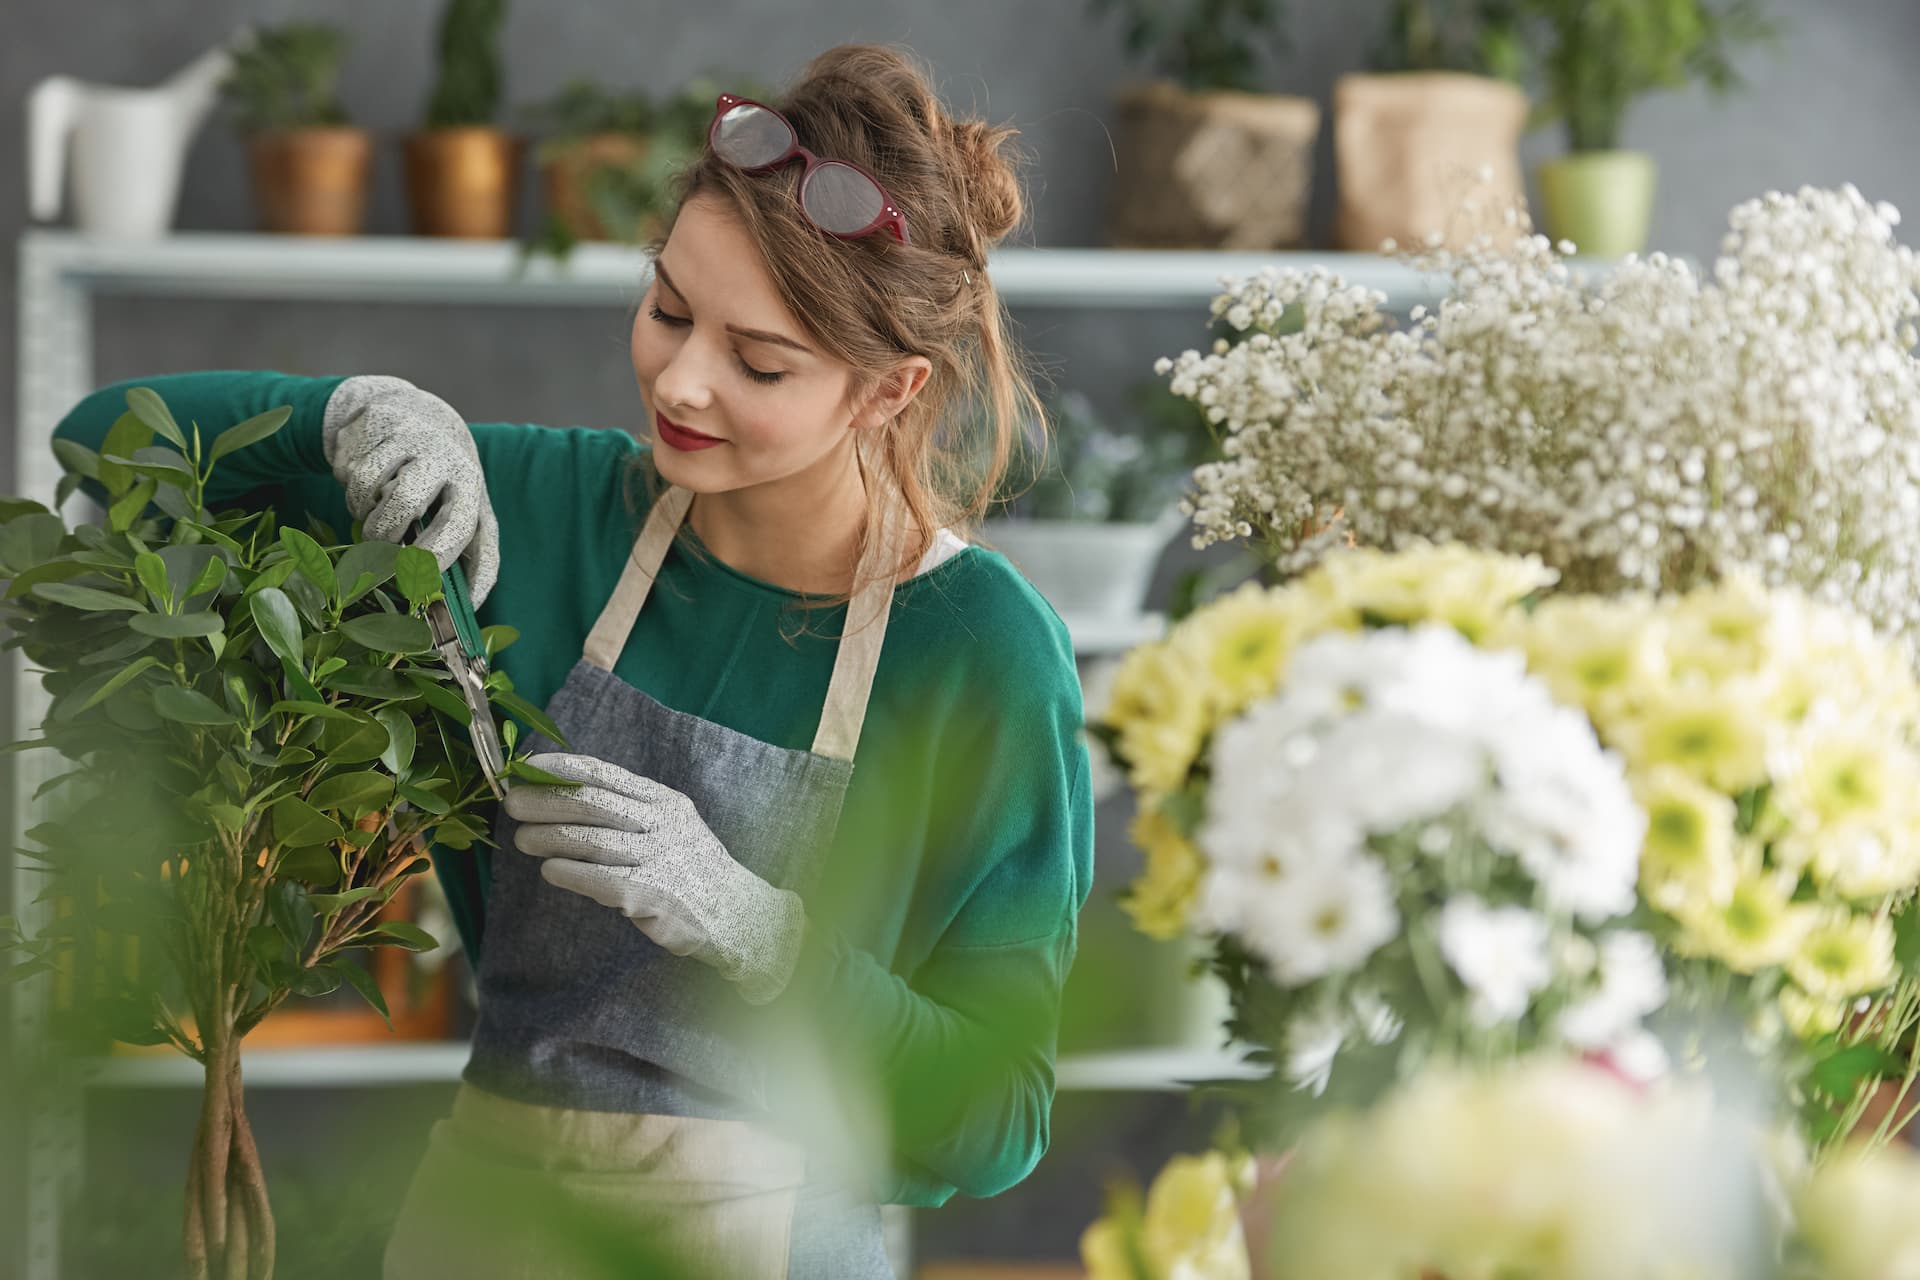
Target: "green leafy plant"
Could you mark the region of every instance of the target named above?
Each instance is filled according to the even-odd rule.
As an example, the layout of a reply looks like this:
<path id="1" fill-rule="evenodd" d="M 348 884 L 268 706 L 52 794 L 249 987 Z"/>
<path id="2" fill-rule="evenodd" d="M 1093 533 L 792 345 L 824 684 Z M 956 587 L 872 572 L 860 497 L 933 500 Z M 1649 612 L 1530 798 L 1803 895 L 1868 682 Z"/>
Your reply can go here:
<path id="1" fill-rule="evenodd" d="M 349 119 L 337 96 L 337 80 L 349 41 L 341 27 L 326 23 L 290 23 L 258 31 L 253 42 L 235 51 L 231 70 L 220 89 L 233 109 L 237 128 L 245 132 L 345 125 Z"/>
<path id="2" fill-rule="evenodd" d="M 1577 152 L 1616 149 L 1626 111 L 1636 99 L 1658 90 L 1679 88 L 1696 79 L 1718 94 L 1742 84 L 1731 57 L 1738 46 L 1772 39 L 1777 34 L 1765 0 L 1516 0 L 1524 34 L 1542 80 L 1543 121 L 1564 120 L 1571 149 Z"/>
<path id="3" fill-rule="evenodd" d="M 544 160 L 557 149 L 594 134 L 607 133 L 647 134 L 655 125 L 656 108 L 653 99 L 643 91 L 621 94 L 612 93 L 590 77 L 575 77 L 551 97 L 521 107 L 520 116 L 526 126 L 547 135 L 535 157 Z"/>
<path id="4" fill-rule="evenodd" d="M 1524 71 L 1524 54 L 1519 37 L 1516 0 L 1395 0 L 1386 38 L 1374 57 L 1375 68 L 1382 71 L 1457 71 L 1517 80 Z"/>
<path id="5" fill-rule="evenodd" d="M 506 9 L 506 0 L 448 0 L 438 32 L 438 77 L 429 102 L 426 121 L 429 128 L 491 125 L 498 113 L 501 94 L 500 32 Z"/>
<path id="6" fill-rule="evenodd" d="M 1091 0 L 1092 11 L 1099 16 L 1118 11 L 1123 22 L 1125 47 L 1133 57 L 1150 61 L 1155 71 L 1192 91 L 1253 89 L 1261 44 L 1276 52 L 1288 47 L 1282 27 L 1285 15 L 1285 0 Z"/>
<path id="7" fill-rule="evenodd" d="M 1178 430 L 1122 430 L 1106 420 L 1083 392 L 1063 392 L 1050 407 L 1051 439 L 1044 444 L 1034 435 L 1023 435 L 994 502 L 1008 513 L 1037 519 L 1124 522 L 1150 522 L 1162 517 L 1179 495 L 1191 462 L 1194 435 Z"/>
<path id="8" fill-rule="evenodd" d="M 355 958 L 375 946 L 428 950 L 438 942 L 418 926 L 376 918 L 407 877 L 429 868 L 428 842 L 456 851 L 491 842 L 478 806 L 488 793 L 466 730 L 469 713 L 434 651 L 425 609 L 442 596 L 440 571 L 429 551 L 376 541 L 343 544 L 317 519 L 307 532 L 278 525 L 271 510 L 208 511 L 206 484 L 221 458 L 272 436 L 291 416 L 285 406 L 223 431 L 204 450 L 198 423 L 186 434 L 151 388 L 135 388 L 98 454 L 69 440 L 53 445 L 65 470 L 53 510 L 27 499 L 0 499 L 0 571 L 9 580 L 0 607 L 7 640 L 38 671 L 51 703 L 35 735 L 4 750 L 51 750 L 59 762 L 35 795 L 46 810 L 15 854 L 45 878 L 35 903 L 54 903 L 53 920 L 30 937 L 16 920 L 0 920 L 0 950 L 14 952 L 10 981 L 53 972 L 69 995 L 58 1007 L 58 1052 L 96 1052 L 114 1042 L 173 1046 L 204 1067 L 205 1091 L 186 1184 L 185 1251 L 191 1277 L 272 1275 L 275 1243 L 265 1178 L 242 1103 L 241 1040 L 290 996 L 317 997 L 349 984 L 386 1017 L 383 995 Z M 107 494 L 106 523 L 68 526 L 56 509 L 88 477 Z M 492 670 L 488 696 L 502 710 L 551 735 L 555 726 Z M 510 776 L 552 780 L 512 754 L 518 731 L 510 719 L 502 726 Z M 516 638 L 510 627 L 485 630 L 490 653 Z"/>

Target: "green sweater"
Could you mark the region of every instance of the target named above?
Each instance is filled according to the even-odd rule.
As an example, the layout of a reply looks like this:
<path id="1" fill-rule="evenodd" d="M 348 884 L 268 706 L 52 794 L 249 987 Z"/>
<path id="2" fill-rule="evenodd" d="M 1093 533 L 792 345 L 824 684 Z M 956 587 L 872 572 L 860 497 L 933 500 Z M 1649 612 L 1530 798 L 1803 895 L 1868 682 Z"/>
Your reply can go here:
<path id="1" fill-rule="evenodd" d="M 831 925 L 812 928 L 792 999 L 817 999 L 839 1051 L 882 1091 L 895 1155 L 875 1194 L 886 1201 L 934 1207 L 957 1191 L 987 1197 L 1018 1183 L 1048 1146 L 1060 994 L 1076 949 L 1076 919 L 1092 883 L 1092 804 L 1078 680 L 1068 631 L 1045 601 L 1000 554 L 973 545 L 898 588 L 823 892 L 836 904 Z M 522 637 L 497 658 L 521 694 L 542 707 L 565 680 L 618 577 L 644 516 L 645 486 L 624 482 L 643 447 L 624 431 L 476 422 L 472 427 L 499 526 L 501 572 L 478 621 L 515 627 Z M 846 607 L 798 614 L 795 594 L 675 545 L 614 670 L 664 704 L 790 749 L 812 746 Z M 322 453 L 323 406 L 341 380 L 260 372 L 202 372 L 123 381 L 89 395 L 58 425 L 55 435 L 98 449 L 134 385 L 154 387 L 179 421 L 213 434 L 283 404 L 294 412 L 279 434 L 220 460 L 207 498 L 210 508 L 271 506 L 295 528 L 315 514 L 346 539 L 352 521 Z M 483 945 L 491 858 L 516 852 L 433 850 L 465 944 L 476 957 Z"/>

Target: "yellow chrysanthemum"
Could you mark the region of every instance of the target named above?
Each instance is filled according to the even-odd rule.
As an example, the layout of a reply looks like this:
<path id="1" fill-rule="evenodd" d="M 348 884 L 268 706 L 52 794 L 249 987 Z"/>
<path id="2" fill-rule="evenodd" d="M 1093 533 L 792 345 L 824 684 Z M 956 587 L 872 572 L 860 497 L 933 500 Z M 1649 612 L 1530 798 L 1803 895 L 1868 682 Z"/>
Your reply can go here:
<path id="1" fill-rule="evenodd" d="M 1176 825 L 1156 809 L 1143 806 L 1131 825 L 1130 836 L 1145 855 L 1144 869 L 1119 903 L 1139 931 L 1163 942 L 1179 936 L 1185 930 L 1205 864 L 1196 847 L 1179 830 Z"/>
<path id="2" fill-rule="evenodd" d="M 1784 963 L 1795 954 L 1818 919 L 1817 908 L 1791 902 L 1789 886 L 1781 876 L 1750 864 L 1736 881 L 1725 902 L 1716 903 L 1690 898 L 1676 916 L 1683 927 L 1675 947 L 1684 954 L 1714 958 L 1739 973 L 1750 973 Z"/>
<path id="3" fill-rule="evenodd" d="M 1663 765 L 1672 766 L 1732 796 L 1765 781 L 1767 758 L 1767 721 L 1748 700 L 1724 689 L 1702 686 L 1671 687 L 1617 728 L 1618 746 L 1625 752 L 1631 772 L 1639 773 Z"/>
<path id="4" fill-rule="evenodd" d="M 1294 590 L 1269 590 L 1251 582 L 1195 611 L 1177 627 L 1168 642 L 1191 662 L 1216 718 L 1230 718 L 1276 690 L 1292 650 L 1303 640 L 1332 625 L 1326 608 L 1308 593 Z"/>
<path id="5" fill-rule="evenodd" d="M 1734 853 L 1736 807 L 1731 799 L 1676 768 L 1659 767 L 1636 780 L 1635 793 L 1649 821 L 1641 858 L 1641 885 L 1651 903 L 1673 914 L 1687 909 L 1690 904 L 1704 910 L 1708 904 L 1725 902 L 1730 897 L 1737 875 Z"/>
<path id="6" fill-rule="evenodd" d="M 1796 734 L 1789 748 L 1776 754 L 1774 778 L 1783 810 L 1800 829 L 1876 823 L 1896 800 L 1911 795 L 1920 777 L 1911 750 L 1856 722 L 1827 722 Z"/>
<path id="7" fill-rule="evenodd" d="M 1155 1180 L 1147 1195 L 1143 1234 L 1146 1256 L 1163 1269 L 1155 1274 L 1204 1276 L 1212 1280 L 1244 1280 L 1250 1269 L 1235 1190 L 1234 1170 L 1223 1153 L 1209 1152 L 1203 1155 L 1175 1155 Z"/>
<path id="8" fill-rule="evenodd" d="M 1117 1221 L 1104 1216 L 1089 1225 L 1082 1234 L 1079 1243 L 1081 1259 L 1089 1280 L 1139 1280 L 1131 1259 L 1124 1232 Z"/>
<path id="9" fill-rule="evenodd" d="M 1209 708 L 1205 690 L 1186 655 L 1163 642 L 1137 647 L 1126 655 L 1114 677 L 1108 705 L 1100 719 L 1118 732 L 1118 752 L 1128 768 L 1130 781 L 1138 789 L 1159 792 L 1176 790 L 1191 770 L 1209 728 Z"/>
<path id="10" fill-rule="evenodd" d="M 1668 631 L 1666 646 L 1671 667 L 1677 677 L 1699 676 L 1712 683 L 1764 673 L 1774 666 L 1782 643 L 1791 639 L 1793 606 L 1786 596 L 1771 592 L 1752 575 L 1736 573 L 1717 585 L 1694 590 L 1671 601 L 1665 611 Z"/>
<path id="11" fill-rule="evenodd" d="M 1882 989 L 1895 980 L 1894 934 L 1890 921 L 1838 909 L 1824 916 L 1806 935 L 1786 963 L 1789 976 L 1815 1000 L 1840 1001 Z"/>
<path id="12" fill-rule="evenodd" d="M 1523 558 L 1476 550 L 1459 543 L 1418 545 L 1390 553 L 1365 548 L 1331 554 L 1302 585 L 1338 609 L 1371 625 L 1412 625 L 1427 621 L 1444 621 L 1478 644 L 1502 625 L 1518 600 L 1556 581 L 1558 574 L 1533 557 Z"/>
<path id="13" fill-rule="evenodd" d="M 1782 989 L 1778 997 L 1779 1012 L 1787 1027 L 1802 1041 L 1810 1042 L 1837 1031 L 1847 1015 L 1847 1002 L 1818 999 L 1795 986 L 1790 985 Z"/>
<path id="14" fill-rule="evenodd" d="M 1514 640 L 1528 655 L 1530 669 L 1544 680 L 1559 701 L 1586 709 L 1601 721 L 1664 684 L 1664 655 L 1658 642 L 1662 630 L 1645 605 L 1636 601 L 1567 596 L 1545 600 L 1517 627 Z"/>

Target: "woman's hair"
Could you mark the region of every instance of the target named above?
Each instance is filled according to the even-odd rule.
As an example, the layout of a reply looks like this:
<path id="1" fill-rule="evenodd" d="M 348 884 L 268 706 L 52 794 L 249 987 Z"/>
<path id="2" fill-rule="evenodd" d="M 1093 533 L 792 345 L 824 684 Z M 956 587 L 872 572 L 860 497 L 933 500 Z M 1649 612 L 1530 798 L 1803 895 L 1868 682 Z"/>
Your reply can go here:
<path id="1" fill-rule="evenodd" d="M 903 496 L 916 536 L 888 575 L 897 577 L 919 562 L 942 526 L 969 532 L 991 502 L 1020 436 L 1044 430 L 1044 412 L 1023 357 L 1009 341 L 1002 305 L 985 269 L 987 253 L 1023 220 L 1024 202 L 1011 145 L 1017 129 L 949 115 L 911 55 L 885 45 L 843 45 L 817 56 L 773 105 L 789 119 L 802 145 L 824 159 L 848 160 L 875 174 L 906 218 L 909 244 L 884 231 L 847 241 L 821 232 L 804 217 L 796 195 L 803 164 L 745 174 L 706 152 L 681 176 L 676 211 L 697 196 L 723 196 L 757 246 L 786 307 L 827 354 L 852 365 L 855 399 L 877 388 L 883 373 L 905 355 L 923 355 L 933 366 L 921 393 L 862 446 L 863 462 L 884 467 Z M 868 537 L 875 531 L 883 486 L 868 484 Z M 662 484 L 644 451 L 638 463 L 656 495 Z M 657 253 L 672 230 L 671 219 L 653 249 Z"/>

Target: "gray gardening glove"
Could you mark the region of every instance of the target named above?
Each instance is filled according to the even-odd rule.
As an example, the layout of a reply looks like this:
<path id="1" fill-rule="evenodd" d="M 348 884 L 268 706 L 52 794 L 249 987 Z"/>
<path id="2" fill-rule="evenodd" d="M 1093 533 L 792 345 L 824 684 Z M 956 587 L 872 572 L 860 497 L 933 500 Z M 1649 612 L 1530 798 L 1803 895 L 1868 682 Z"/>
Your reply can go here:
<path id="1" fill-rule="evenodd" d="M 585 785 L 565 786 L 521 782 L 506 791 L 505 812 L 520 822 L 514 841 L 523 852 L 542 858 L 541 875 L 551 884 L 577 892 L 628 916 L 643 933 L 669 952 L 698 959 L 735 984 L 749 1004 L 764 1004 L 779 995 L 792 976 L 804 931 L 805 911 L 799 895 L 769 884 L 734 860 L 682 792 L 603 760 L 586 755 L 552 752 L 530 756 L 532 766 Z"/>
<path id="2" fill-rule="evenodd" d="M 498 531 L 477 449 L 465 420 L 448 403 L 400 378 L 382 374 L 349 377 L 330 395 L 323 417 L 323 449 L 333 473 L 345 489 L 347 506 L 368 539 L 418 545 L 433 553 L 443 572 L 458 558 L 467 576 L 471 601 L 477 608 L 494 586 L 498 573 Z M 439 500 L 439 510 L 423 534 L 417 531 L 418 521 Z"/>

